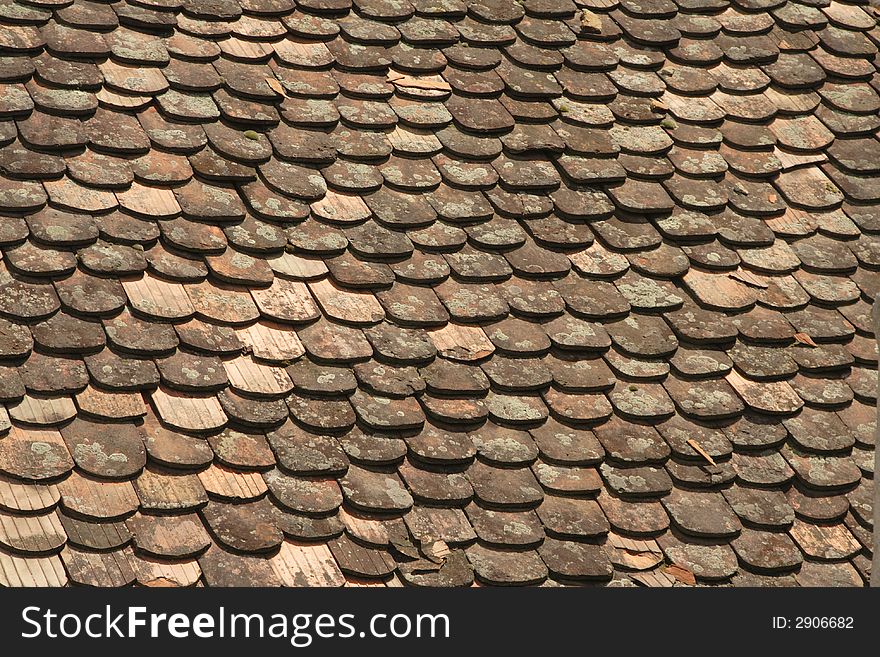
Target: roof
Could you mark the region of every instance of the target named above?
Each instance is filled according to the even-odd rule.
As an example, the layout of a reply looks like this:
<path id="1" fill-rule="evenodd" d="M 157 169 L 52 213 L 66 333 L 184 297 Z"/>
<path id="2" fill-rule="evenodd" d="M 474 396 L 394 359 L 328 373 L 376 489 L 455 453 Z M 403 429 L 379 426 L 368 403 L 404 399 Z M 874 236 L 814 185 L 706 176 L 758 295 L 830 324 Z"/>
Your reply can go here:
<path id="1" fill-rule="evenodd" d="M 870 573 L 877 354 L 869 302 L 880 289 L 880 90 L 877 9 L 830 0 L 521 0 L 123 0 L 112 5 L 82 0 L 1 0 L 0 5 L 0 251 L 0 584 L 360 585 L 583 584 L 863 585 Z"/>

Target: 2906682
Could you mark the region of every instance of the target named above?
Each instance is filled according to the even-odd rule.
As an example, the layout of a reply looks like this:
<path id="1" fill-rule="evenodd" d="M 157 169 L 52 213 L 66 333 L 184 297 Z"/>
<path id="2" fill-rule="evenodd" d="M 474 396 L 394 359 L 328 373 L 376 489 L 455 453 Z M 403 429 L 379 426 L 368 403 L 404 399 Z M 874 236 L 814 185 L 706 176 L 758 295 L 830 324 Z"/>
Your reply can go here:
<path id="1" fill-rule="evenodd" d="M 853 629 L 854 623 L 853 617 L 831 617 L 808 616 L 804 617 L 795 617 L 794 629 Z"/>

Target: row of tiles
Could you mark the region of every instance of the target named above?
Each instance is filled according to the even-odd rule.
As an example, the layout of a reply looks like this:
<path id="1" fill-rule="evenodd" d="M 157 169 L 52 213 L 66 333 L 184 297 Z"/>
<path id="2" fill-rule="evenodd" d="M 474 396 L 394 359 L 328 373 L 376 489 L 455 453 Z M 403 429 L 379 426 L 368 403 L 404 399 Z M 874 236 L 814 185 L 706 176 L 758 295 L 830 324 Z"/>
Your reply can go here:
<path id="1" fill-rule="evenodd" d="M 401 563 L 420 557 L 419 551 L 440 539 L 454 548 L 478 542 L 471 560 L 482 580 L 493 581 L 480 559 L 497 560 L 494 583 L 530 583 L 537 555 L 529 550 L 536 548 L 553 574 L 574 579 L 607 579 L 613 572 L 597 546 L 611 530 L 612 547 L 619 547 L 616 532 L 636 537 L 643 547 L 625 546 L 631 558 L 618 565 L 638 570 L 660 564 L 659 549 L 646 556 L 643 543 L 657 537 L 667 558 L 682 565 L 702 580 L 725 580 L 737 571 L 737 561 L 755 573 L 783 573 L 798 569 L 805 555 L 809 561 L 839 562 L 858 557 L 870 546 L 872 487 L 869 479 L 846 495 L 822 495 L 793 488 L 786 493 L 752 488 L 742 482 L 718 492 L 673 489 L 658 504 L 642 493 L 621 497 L 602 488 L 598 473 L 614 488 L 624 479 L 658 478 L 660 470 L 569 467 L 540 463 L 531 467 L 546 492 L 541 494 L 537 481 L 519 487 L 535 501 L 504 506 L 496 496 L 522 476 L 478 463 L 461 475 L 444 474 L 448 486 L 472 486 L 477 504 L 463 500 L 431 499 L 438 507 L 413 506 L 409 491 L 391 471 L 352 465 L 339 480 L 287 474 L 275 469 L 260 475 L 214 465 L 195 476 L 150 467 L 130 483 L 92 479 L 75 471 L 58 485 L 37 485 L 5 480 L 0 485 L 4 510 L 0 523 L 4 548 L 32 557 L 57 553 L 70 540 L 62 556 L 70 570 L 78 558 L 97 563 L 118 558 L 105 552 L 125 547 L 133 539 L 139 554 L 169 568 L 202 553 L 214 541 L 238 554 L 284 551 L 284 535 L 299 541 L 327 541 L 345 573 L 369 577 L 386 577 L 399 565 L 382 549 L 390 549 Z M 346 550 L 360 553 L 361 570 L 338 556 L 343 528 L 354 541 Z M 424 490 L 429 471 L 418 475 L 411 464 L 404 470 L 406 483 L 416 496 Z M 384 500 L 384 511 L 406 516 L 378 516 L 369 501 Z M 344 493 L 347 505 L 336 514 Z M 676 530 L 666 534 L 671 519 Z M 272 446 L 282 445 L 277 434 Z"/>
<path id="2" fill-rule="evenodd" d="M 67 475 L 76 464 L 87 475 L 115 480 L 136 477 L 150 459 L 174 468 L 204 468 L 214 460 L 234 469 L 266 471 L 278 465 L 288 473 L 333 477 L 344 475 L 352 461 L 364 479 L 347 490 L 350 503 L 372 512 L 401 512 L 413 504 L 413 497 L 394 495 L 401 488 L 396 468 L 419 500 L 466 503 L 474 493 L 486 504 L 504 507 L 534 506 L 542 500 L 535 473 L 549 489 L 560 476 L 562 492 L 596 492 L 598 488 L 579 491 L 580 477 L 561 476 L 570 469 L 601 464 L 607 488 L 621 495 L 656 497 L 671 493 L 674 484 L 694 488 L 716 488 L 736 480 L 752 486 L 787 486 L 795 477 L 802 487 L 828 495 L 857 486 L 863 474 L 872 475 L 875 416 L 872 405 L 855 402 L 842 411 L 804 409 L 799 415 L 783 420 L 749 412 L 723 425 L 700 423 L 675 415 L 654 425 L 616 416 L 587 428 L 533 416 L 529 425 L 516 428 L 493 421 L 455 427 L 426 423 L 410 415 L 411 426 L 399 429 L 375 414 L 401 414 L 399 401 L 375 397 L 371 426 L 347 424 L 330 427 L 318 411 L 340 412 L 340 405 L 348 402 L 290 399 L 292 422 L 281 414 L 271 426 L 215 428 L 208 438 L 185 435 L 160 422 L 192 403 L 181 397 L 170 397 L 161 390 L 151 396 L 157 411 L 130 408 L 139 395 L 104 395 L 104 402 L 130 402 L 127 412 L 143 425 L 114 422 L 87 413 L 67 424 L 62 401 L 55 399 L 56 416 L 36 418 L 43 426 L 4 423 L 5 438 L 0 443 L 0 471 L 23 481 L 50 481 Z M 387 480 L 373 481 L 361 467 L 387 469 Z M 29 398 L 25 410 L 45 410 Z M 473 476 L 468 484 L 459 475 L 469 467 Z M 541 458 L 542 468 L 532 473 L 528 468 Z M 474 400 L 446 400 L 467 407 Z M 310 417 L 302 411 L 307 403 L 316 414 Z M 508 398 L 511 406 L 528 398 Z M 337 494 L 329 497 L 338 506 Z"/>
<path id="3" fill-rule="evenodd" d="M 507 3 L 471 4 L 469 13 L 411 17 L 412 13 L 398 17 L 394 25 L 381 24 L 382 19 L 362 10 L 347 13 L 347 7 L 338 7 L 334 16 L 322 17 L 309 8 L 302 12 L 281 9 L 270 16 L 246 9 L 249 15 L 225 15 L 205 17 L 194 16 L 188 7 L 149 8 L 124 2 L 112 8 L 98 3 L 79 2 L 45 8 L 10 2 L 2 18 L 17 21 L 1 45 L 13 51 L 37 50 L 46 45 L 55 52 L 76 52 L 93 57 L 113 52 L 130 61 L 147 64 L 163 61 L 162 53 L 149 52 L 132 28 L 166 32 L 177 30 L 214 39 L 229 37 L 251 43 L 276 41 L 289 34 L 336 44 L 337 56 L 356 66 L 375 66 L 376 54 L 402 42 L 396 49 L 405 53 L 408 48 L 450 46 L 459 41 L 472 45 L 499 48 L 513 44 L 519 37 L 533 46 L 555 49 L 574 45 L 579 38 L 610 42 L 623 36 L 641 46 L 669 48 L 677 58 L 699 60 L 714 48 L 741 62 L 774 59 L 774 35 L 785 30 L 795 32 L 806 31 L 799 42 L 820 42 L 844 56 L 867 56 L 877 52 L 870 47 L 876 36 L 876 21 L 871 9 L 838 2 L 821 2 L 810 5 L 794 2 L 777 2 L 776 8 L 734 7 L 722 2 L 690 7 L 680 14 L 673 2 L 657 3 L 651 16 L 639 16 L 647 7 L 624 2 L 620 9 L 610 5 L 597 12 L 573 7 L 554 16 L 525 15 L 523 9 Z M 728 47 L 736 38 L 749 39 L 754 52 L 747 54 Z M 241 57 L 259 58 L 264 54 L 254 47 L 250 52 L 234 53 Z M 342 44 L 361 45 L 361 62 L 352 57 L 357 50 Z M 699 40 L 716 37 L 723 32 L 714 44 L 699 44 Z M 108 33 L 88 37 L 87 31 Z"/>

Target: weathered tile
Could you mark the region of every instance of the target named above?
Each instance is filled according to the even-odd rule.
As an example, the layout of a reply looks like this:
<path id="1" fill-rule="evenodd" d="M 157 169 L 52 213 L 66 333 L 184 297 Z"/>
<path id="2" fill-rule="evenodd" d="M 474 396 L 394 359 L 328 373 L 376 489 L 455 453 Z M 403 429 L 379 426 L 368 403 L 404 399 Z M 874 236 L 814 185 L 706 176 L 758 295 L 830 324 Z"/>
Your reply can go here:
<path id="1" fill-rule="evenodd" d="M 269 563 L 283 586 L 299 587 L 306 586 L 334 587 L 343 586 L 345 579 L 329 548 L 324 545 L 317 545 L 285 541 L 281 546 L 279 553 L 270 559 Z"/>
<path id="2" fill-rule="evenodd" d="M 597 500 L 613 529 L 626 535 L 641 537 L 657 536 L 663 532 L 669 527 L 670 519 L 660 502 L 645 501 L 629 502 L 613 496 L 605 491 L 598 496 Z"/>
<path id="3" fill-rule="evenodd" d="M 341 571 L 346 574 L 366 578 L 384 578 L 391 574 L 396 568 L 396 563 L 387 551 L 368 548 L 360 545 L 351 540 L 344 535 L 327 544 Z"/>
<path id="4" fill-rule="evenodd" d="M 36 427 L 59 425 L 73 418 L 76 414 L 76 408 L 72 398 L 68 396 L 58 396 L 46 397 L 26 394 L 21 401 L 10 405 L 8 409 L 10 417 L 19 423 Z"/>
<path id="5" fill-rule="evenodd" d="M 282 585 L 282 580 L 268 559 L 257 556 L 241 555 L 226 551 L 215 544 L 203 555 L 198 560 L 206 583 L 210 586 L 274 587 Z"/>
<path id="6" fill-rule="evenodd" d="M 500 551 L 491 549 L 478 545 L 474 545 L 467 549 L 468 559 L 473 566 L 476 577 L 481 581 L 489 584 L 506 585 L 532 585 L 542 583 L 548 574 L 548 568 L 535 551 L 520 552 Z"/>
<path id="7" fill-rule="evenodd" d="M 136 426 L 129 424 L 103 424 L 77 417 L 73 422 L 62 429 L 61 433 L 77 466 L 86 473 L 99 477 L 113 479 L 126 479 L 138 472 L 146 463 L 146 453 L 143 442 L 143 437 Z"/>
<path id="8" fill-rule="evenodd" d="M 94 552 L 89 552 L 68 546 L 61 553 L 61 559 L 64 563 L 72 581 L 82 585 L 101 587 L 116 587 L 125 586 L 135 581 L 136 575 L 132 567 L 133 553 L 127 548 L 106 553 Z"/>
<path id="9" fill-rule="evenodd" d="M 283 535 L 273 520 L 272 507 L 266 499 L 240 504 L 229 504 L 218 502 L 210 502 L 199 512 L 218 542 L 228 548 L 242 552 L 251 553 L 269 552 L 279 547 L 283 539 Z"/>
<path id="10" fill-rule="evenodd" d="M 723 538 L 736 536 L 741 529 L 741 523 L 723 497 L 717 493 L 707 493 L 687 492 L 675 489 L 668 497 L 664 498 L 661 502 L 678 528 L 684 533 L 698 537 L 715 538 Z"/>
<path id="11" fill-rule="evenodd" d="M 191 511 L 202 507 L 208 500 L 207 494 L 199 479 L 196 475 L 182 472 L 176 472 L 155 467 L 151 467 L 144 470 L 134 481 L 134 488 L 140 501 L 141 510 L 163 513 L 175 511 Z"/>
<path id="12" fill-rule="evenodd" d="M 73 515 L 92 520 L 115 520 L 128 516 L 138 509 L 139 500 L 132 485 L 129 481 L 112 482 L 100 480 L 82 475 L 74 470 L 68 478 L 58 484 L 61 495 L 61 507 Z"/>
<path id="13" fill-rule="evenodd" d="M 362 509 L 366 511 L 403 511 L 409 509 L 413 503 L 412 497 L 395 474 L 391 474 L 375 471 L 367 470 L 357 466 L 350 466 L 346 474 L 340 481 L 340 486 L 347 502 L 356 508 Z"/>
<path id="14" fill-rule="evenodd" d="M 227 421 L 227 417 L 215 396 L 195 397 L 161 387 L 152 393 L 151 398 L 155 408 L 162 421 L 172 428 L 197 433 L 207 433 L 223 427 Z"/>

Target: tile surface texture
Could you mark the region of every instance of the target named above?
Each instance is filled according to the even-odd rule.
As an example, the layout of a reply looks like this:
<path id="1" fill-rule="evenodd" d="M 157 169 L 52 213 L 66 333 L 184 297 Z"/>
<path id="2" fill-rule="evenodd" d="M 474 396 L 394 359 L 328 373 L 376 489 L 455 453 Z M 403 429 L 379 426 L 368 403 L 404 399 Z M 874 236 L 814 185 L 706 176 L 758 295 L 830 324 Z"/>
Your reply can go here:
<path id="1" fill-rule="evenodd" d="M 878 354 L 870 302 L 880 290 L 880 10 L 866 2 L 807 0 L 0 0 L 0 585 L 411 586 L 543 585 L 680 586 L 863 586 L 870 576 Z"/>

